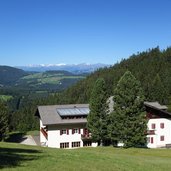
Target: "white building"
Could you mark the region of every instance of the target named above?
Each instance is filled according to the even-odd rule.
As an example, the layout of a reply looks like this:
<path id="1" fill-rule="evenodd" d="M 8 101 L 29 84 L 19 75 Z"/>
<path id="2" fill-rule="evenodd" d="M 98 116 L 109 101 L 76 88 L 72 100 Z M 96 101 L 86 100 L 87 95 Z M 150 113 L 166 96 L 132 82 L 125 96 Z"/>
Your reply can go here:
<path id="1" fill-rule="evenodd" d="M 148 142 L 147 143 L 147 147 L 152 148 L 170 147 L 171 145 L 171 113 L 167 112 L 167 107 L 165 106 L 160 105 L 158 102 L 145 102 L 144 104 L 146 108 L 147 113 L 148 125 L 147 123 L 148 128 L 148 132 L 147 138 Z"/>
<path id="2" fill-rule="evenodd" d="M 40 119 L 40 142 L 42 146 L 52 147 L 59 148 L 73 148 L 87 146 L 91 146 L 96 147 L 98 143 L 92 142 L 91 135 L 88 131 L 86 127 L 87 119 L 86 119 L 89 112 L 89 104 L 73 104 L 71 105 L 59 105 L 39 106 L 37 110 L 36 114 Z M 167 112 L 167 107 L 161 105 L 157 102 L 145 102 L 144 104 L 146 108 L 148 122 L 147 125 L 148 129 L 147 134 L 147 147 L 150 148 L 171 147 L 171 113 Z"/>
<path id="3" fill-rule="evenodd" d="M 89 105 L 85 104 L 74 104 L 70 105 L 58 105 L 42 106 L 38 106 L 38 108 L 36 114 L 40 119 L 40 142 L 42 146 L 52 147 L 59 148 L 71 148 L 87 146 L 91 146 L 96 147 L 97 143 L 92 142 L 91 137 L 86 127 L 87 120 L 86 118 L 89 113 Z"/>

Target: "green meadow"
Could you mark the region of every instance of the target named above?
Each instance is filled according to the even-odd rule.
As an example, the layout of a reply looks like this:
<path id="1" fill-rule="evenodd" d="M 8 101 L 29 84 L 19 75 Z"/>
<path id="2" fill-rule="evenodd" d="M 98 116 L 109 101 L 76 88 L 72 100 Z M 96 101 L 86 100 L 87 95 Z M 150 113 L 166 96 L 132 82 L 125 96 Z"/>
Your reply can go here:
<path id="1" fill-rule="evenodd" d="M 5 101 L 5 102 L 13 98 L 13 96 L 9 95 L 0 95 L 0 100 Z"/>
<path id="2" fill-rule="evenodd" d="M 43 147 L 33 146 L 29 146 L 12 143 L 6 143 L 0 142 L 0 169 L 5 170 L 3 171 L 10 170 L 18 171 L 23 170 L 23 171 L 32 170 L 67 171 L 171 171 L 171 149 L 137 149 L 133 148 L 127 149 L 108 147 L 104 147 L 92 148 L 88 147 L 69 150 L 63 149 L 56 149 Z"/>
<path id="3" fill-rule="evenodd" d="M 59 84 L 61 80 L 66 79 L 81 79 L 85 78 L 84 76 L 72 75 L 66 75 L 63 73 L 59 73 L 51 72 L 53 73 L 49 72 L 44 72 L 46 73 L 36 73 L 28 75 L 29 76 L 25 76 L 20 80 L 26 81 L 28 83 L 46 84 Z"/>

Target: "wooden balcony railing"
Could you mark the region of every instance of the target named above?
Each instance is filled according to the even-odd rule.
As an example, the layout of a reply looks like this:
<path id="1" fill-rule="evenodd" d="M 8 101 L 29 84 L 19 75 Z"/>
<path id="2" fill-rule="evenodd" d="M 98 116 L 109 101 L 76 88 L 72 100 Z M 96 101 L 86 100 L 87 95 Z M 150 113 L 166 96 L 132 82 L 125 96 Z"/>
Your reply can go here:
<path id="1" fill-rule="evenodd" d="M 42 134 L 43 134 L 46 139 L 47 139 L 48 135 L 46 131 L 44 130 L 46 129 L 41 128 L 41 130 L 40 130 Z"/>
<path id="2" fill-rule="evenodd" d="M 155 130 L 147 130 L 147 135 L 155 135 Z"/>
<path id="3" fill-rule="evenodd" d="M 81 134 L 81 138 L 84 139 L 91 139 L 91 134 Z"/>

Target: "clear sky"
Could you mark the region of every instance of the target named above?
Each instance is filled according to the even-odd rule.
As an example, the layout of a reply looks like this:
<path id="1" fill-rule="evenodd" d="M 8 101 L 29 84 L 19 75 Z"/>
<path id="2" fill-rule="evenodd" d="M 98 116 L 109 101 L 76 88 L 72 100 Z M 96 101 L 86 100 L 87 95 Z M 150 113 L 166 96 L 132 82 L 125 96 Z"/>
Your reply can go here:
<path id="1" fill-rule="evenodd" d="M 171 45 L 171 0 L 0 0 L 0 65 L 18 66 L 32 64 L 51 64 L 64 63 L 68 64 L 89 63 L 100 63 L 113 64 L 119 61 L 123 58 L 127 58 L 134 53 L 139 52 L 158 46 L 162 49 L 164 49 Z"/>

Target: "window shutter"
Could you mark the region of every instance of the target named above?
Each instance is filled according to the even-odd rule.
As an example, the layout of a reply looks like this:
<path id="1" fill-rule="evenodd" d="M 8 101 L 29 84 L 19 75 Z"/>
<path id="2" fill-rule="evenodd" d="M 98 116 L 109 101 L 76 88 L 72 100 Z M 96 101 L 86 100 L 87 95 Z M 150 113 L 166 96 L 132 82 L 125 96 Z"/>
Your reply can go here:
<path id="1" fill-rule="evenodd" d="M 153 144 L 153 137 L 151 137 L 151 144 Z"/>
<path id="2" fill-rule="evenodd" d="M 79 135 L 80 133 L 80 127 L 79 129 Z"/>
<path id="3" fill-rule="evenodd" d="M 151 127 L 153 129 L 155 129 L 155 124 L 152 124 Z"/>
<path id="4" fill-rule="evenodd" d="M 69 135 L 69 130 L 67 128 L 67 135 Z"/>
<path id="5" fill-rule="evenodd" d="M 62 130 L 60 130 L 60 135 L 62 135 Z"/>
<path id="6" fill-rule="evenodd" d="M 164 141 L 164 136 L 160 136 L 160 141 Z"/>
<path id="7" fill-rule="evenodd" d="M 164 123 L 160 123 L 160 128 L 164 129 L 162 128 L 164 128 Z"/>

